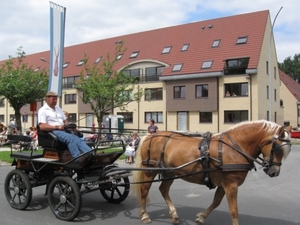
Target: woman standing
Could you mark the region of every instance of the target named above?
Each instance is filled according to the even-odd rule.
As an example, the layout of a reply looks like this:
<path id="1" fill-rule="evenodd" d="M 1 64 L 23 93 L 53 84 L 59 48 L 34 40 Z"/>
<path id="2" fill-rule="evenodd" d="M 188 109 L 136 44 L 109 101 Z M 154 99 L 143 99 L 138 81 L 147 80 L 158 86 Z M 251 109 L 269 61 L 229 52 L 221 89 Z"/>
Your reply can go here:
<path id="1" fill-rule="evenodd" d="M 150 134 L 157 133 L 158 132 L 158 128 L 155 124 L 155 121 L 152 119 L 149 120 L 148 133 Z"/>
<path id="2" fill-rule="evenodd" d="M 139 144 L 140 140 L 138 137 L 138 136 L 137 132 L 133 132 L 132 137 L 132 138 L 129 142 L 129 143 L 126 148 L 125 154 L 126 158 L 126 162 L 130 164 L 133 162 L 133 156 L 135 155 L 135 151 L 136 151 Z"/>

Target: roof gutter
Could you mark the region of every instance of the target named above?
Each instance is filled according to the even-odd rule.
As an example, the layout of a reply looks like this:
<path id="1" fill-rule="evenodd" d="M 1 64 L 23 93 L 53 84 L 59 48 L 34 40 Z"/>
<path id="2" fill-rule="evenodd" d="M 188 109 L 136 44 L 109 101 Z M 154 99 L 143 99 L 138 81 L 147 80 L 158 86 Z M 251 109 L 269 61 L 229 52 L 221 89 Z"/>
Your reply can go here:
<path id="1" fill-rule="evenodd" d="M 190 79 L 199 78 L 216 77 L 222 76 L 224 75 L 223 71 L 218 71 L 220 72 L 201 73 L 195 74 L 189 74 L 187 75 L 183 74 L 171 76 L 161 76 L 160 75 L 159 80 L 163 81 L 172 80 L 179 80 Z"/>

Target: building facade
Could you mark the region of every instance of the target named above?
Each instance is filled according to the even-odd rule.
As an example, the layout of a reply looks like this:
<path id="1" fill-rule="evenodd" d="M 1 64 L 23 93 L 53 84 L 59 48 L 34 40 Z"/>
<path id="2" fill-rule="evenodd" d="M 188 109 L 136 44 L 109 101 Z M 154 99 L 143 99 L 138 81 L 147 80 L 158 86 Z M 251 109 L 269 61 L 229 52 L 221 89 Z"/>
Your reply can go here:
<path id="1" fill-rule="evenodd" d="M 69 121 L 76 122 L 79 126 L 88 127 L 97 122 L 89 105 L 83 104 L 80 98 L 81 94 L 73 87 L 82 69 L 83 59 L 85 52 L 92 63 L 101 63 L 107 52 L 113 56 L 116 44 L 123 42 L 127 52 L 118 56 L 118 70 L 125 68 L 125 72 L 139 80 L 137 87 L 144 89 L 146 94 L 140 102 L 133 102 L 129 104 L 126 111 L 114 109 L 112 113 L 116 115 L 123 115 L 125 121 L 124 125 L 125 129 L 147 129 L 149 119 L 153 118 L 160 130 L 182 130 L 194 132 L 221 132 L 226 130 L 234 124 L 243 121 L 265 119 L 281 124 L 285 121 L 283 108 L 281 102 L 279 71 L 277 65 L 277 58 L 269 11 L 261 11 L 180 25 L 120 36 L 73 46 L 65 47 L 64 58 L 63 80 L 62 109 L 69 112 Z M 27 55 L 25 61 L 34 68 L 47 68 L 48 64 L 41 60 L 49 58 L 49 50 L 31 55 Z M 4 98 L 0 110 L 0 119 L 6 124 L 15 113 Z M 37 123 L 36 115 L 29 110 L 29 104 L 22 108 L 21 114 L 27 115 L 27 122 L 24 122 L 23 129 Z M 37 109 L 44 103 L 39 102 Z"/>

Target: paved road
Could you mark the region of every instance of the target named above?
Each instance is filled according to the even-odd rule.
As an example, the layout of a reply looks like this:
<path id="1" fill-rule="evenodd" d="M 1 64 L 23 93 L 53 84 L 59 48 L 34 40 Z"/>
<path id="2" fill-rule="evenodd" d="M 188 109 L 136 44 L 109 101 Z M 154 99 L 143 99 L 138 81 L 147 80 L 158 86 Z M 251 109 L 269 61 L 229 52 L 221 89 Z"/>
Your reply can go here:
<path id="1" fill-rule="evenodd" d="M 240 224 L 245 225 L 261 224 L 266 225 L 300 225 L 300 177 L 299 173 L 300 165 L 300 146 L 293 146 L 292 151 L 288 158 L 283 162 L 282 170 L 280 176 L 275 178 L 268 178 L 260 168 L 257 172 L 251 171 L 248 176 L 245 183 L 240 187 L 238 200 L 239 206 Z M 139 208 L 134 196 L 129 196 L 122 204 L 115 204 L 107 203 L 98 191 L 96 191 L 82 196 L 82 207 L 78 217 L 74 221 L 74 223 L 93 225 L 105 224 L 106 225 L 141 224 L 139 217 Z M 0 225 L 13 225 L 18 224 L 27 225 L 38 225 L 42 224 L 61 225 L 71 224 L 70 223 L 56 219 L 48 206 L 47 199 L 44 195 L 45 187 L 34 188 L 32 202 L 26 210 L 20 211 L 11 208 L 4 195 L 3 186 L 6 175 L 14 167 L 8 166 L 0 166 Z M 195 224 L 195 215 L 210 204 L 214 191 L 206 188 L 207 187 L 188 183 L 181 180 L 176 180 L 171 188 L 170 194 L 179 214 L 180 220 L 183 225 Z M 165 203 L 158 190 L 158 183 L 153 183 L 151 190 L 148 212 L 153 220 L 151 224 L 171 224 Z M 228 212 L 227 202 L 225 198 L 220 206 L 208 217 L 205 224 L 210 225 L 231 224 L 231 220 Z M 124 166 L 123 162 L 119 162 L 121 167 Z"/>

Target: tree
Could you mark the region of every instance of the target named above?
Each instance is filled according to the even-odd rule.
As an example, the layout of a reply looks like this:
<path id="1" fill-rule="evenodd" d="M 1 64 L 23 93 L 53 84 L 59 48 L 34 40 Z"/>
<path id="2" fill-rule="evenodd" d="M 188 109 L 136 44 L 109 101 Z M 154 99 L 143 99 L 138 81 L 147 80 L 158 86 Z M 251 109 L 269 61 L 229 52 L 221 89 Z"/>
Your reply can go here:
<path id="1" fill-rule="evenodd" d="M 279 69 L 286 73 L 288 75 L 292 78 L 299 83 L 300 83 L 300 54 L 295 54 L 292 60 L 291 57 L 287 57 L 283 62 L 284 63 L 278 63 L 278 65 Z"/>
<path id="2" fill-rule="evenodd" d="M 135 89 L 136 80 L 128 75 L 124 73 L 124 69 L 116 72 L 115 67 L 118 62 L 117 56 L 124 53 L 123 46 L 124 42 L 122 40 L 116 47 L 114 57 L 112 61 L 108 52 L 100 65 L 97 64 L 89 65 L 89 59 L 85 53 L 84 60 L 83 69 L 76 84 L 76 88 L 83 93 L 82 102 L 90 105 L 97 119 L 99 129 L 100 131 L 103 116 L 107 113 L 112 112 L 114 108 L 118 108 L 122 110 L 126 110 L 127 105 L 131 102 L 140 100 L 143 94 L 142 90 L 136 87 Z"/>
<path id="3" fill-rule="evenodd" d="M 47 70 L 42 70 L 34 71 L 34 69 L 26 63 L 24 63 L 25 53 L 22 49 L 22 47 L 18 47 L 17 55 L 16 59 L 9 55 L 9 59 L 2 64 L 0 68 L 0 95 L 8 100 L 15 112 L 15 117 L 17 122 L 17 126 L 22 130 L 21 121 L 21 115 L 20 110 L 24 105 L 35 102 L 38 100 L 43 99 L 47 91 L 48 81 L 49 80 Z"/>

